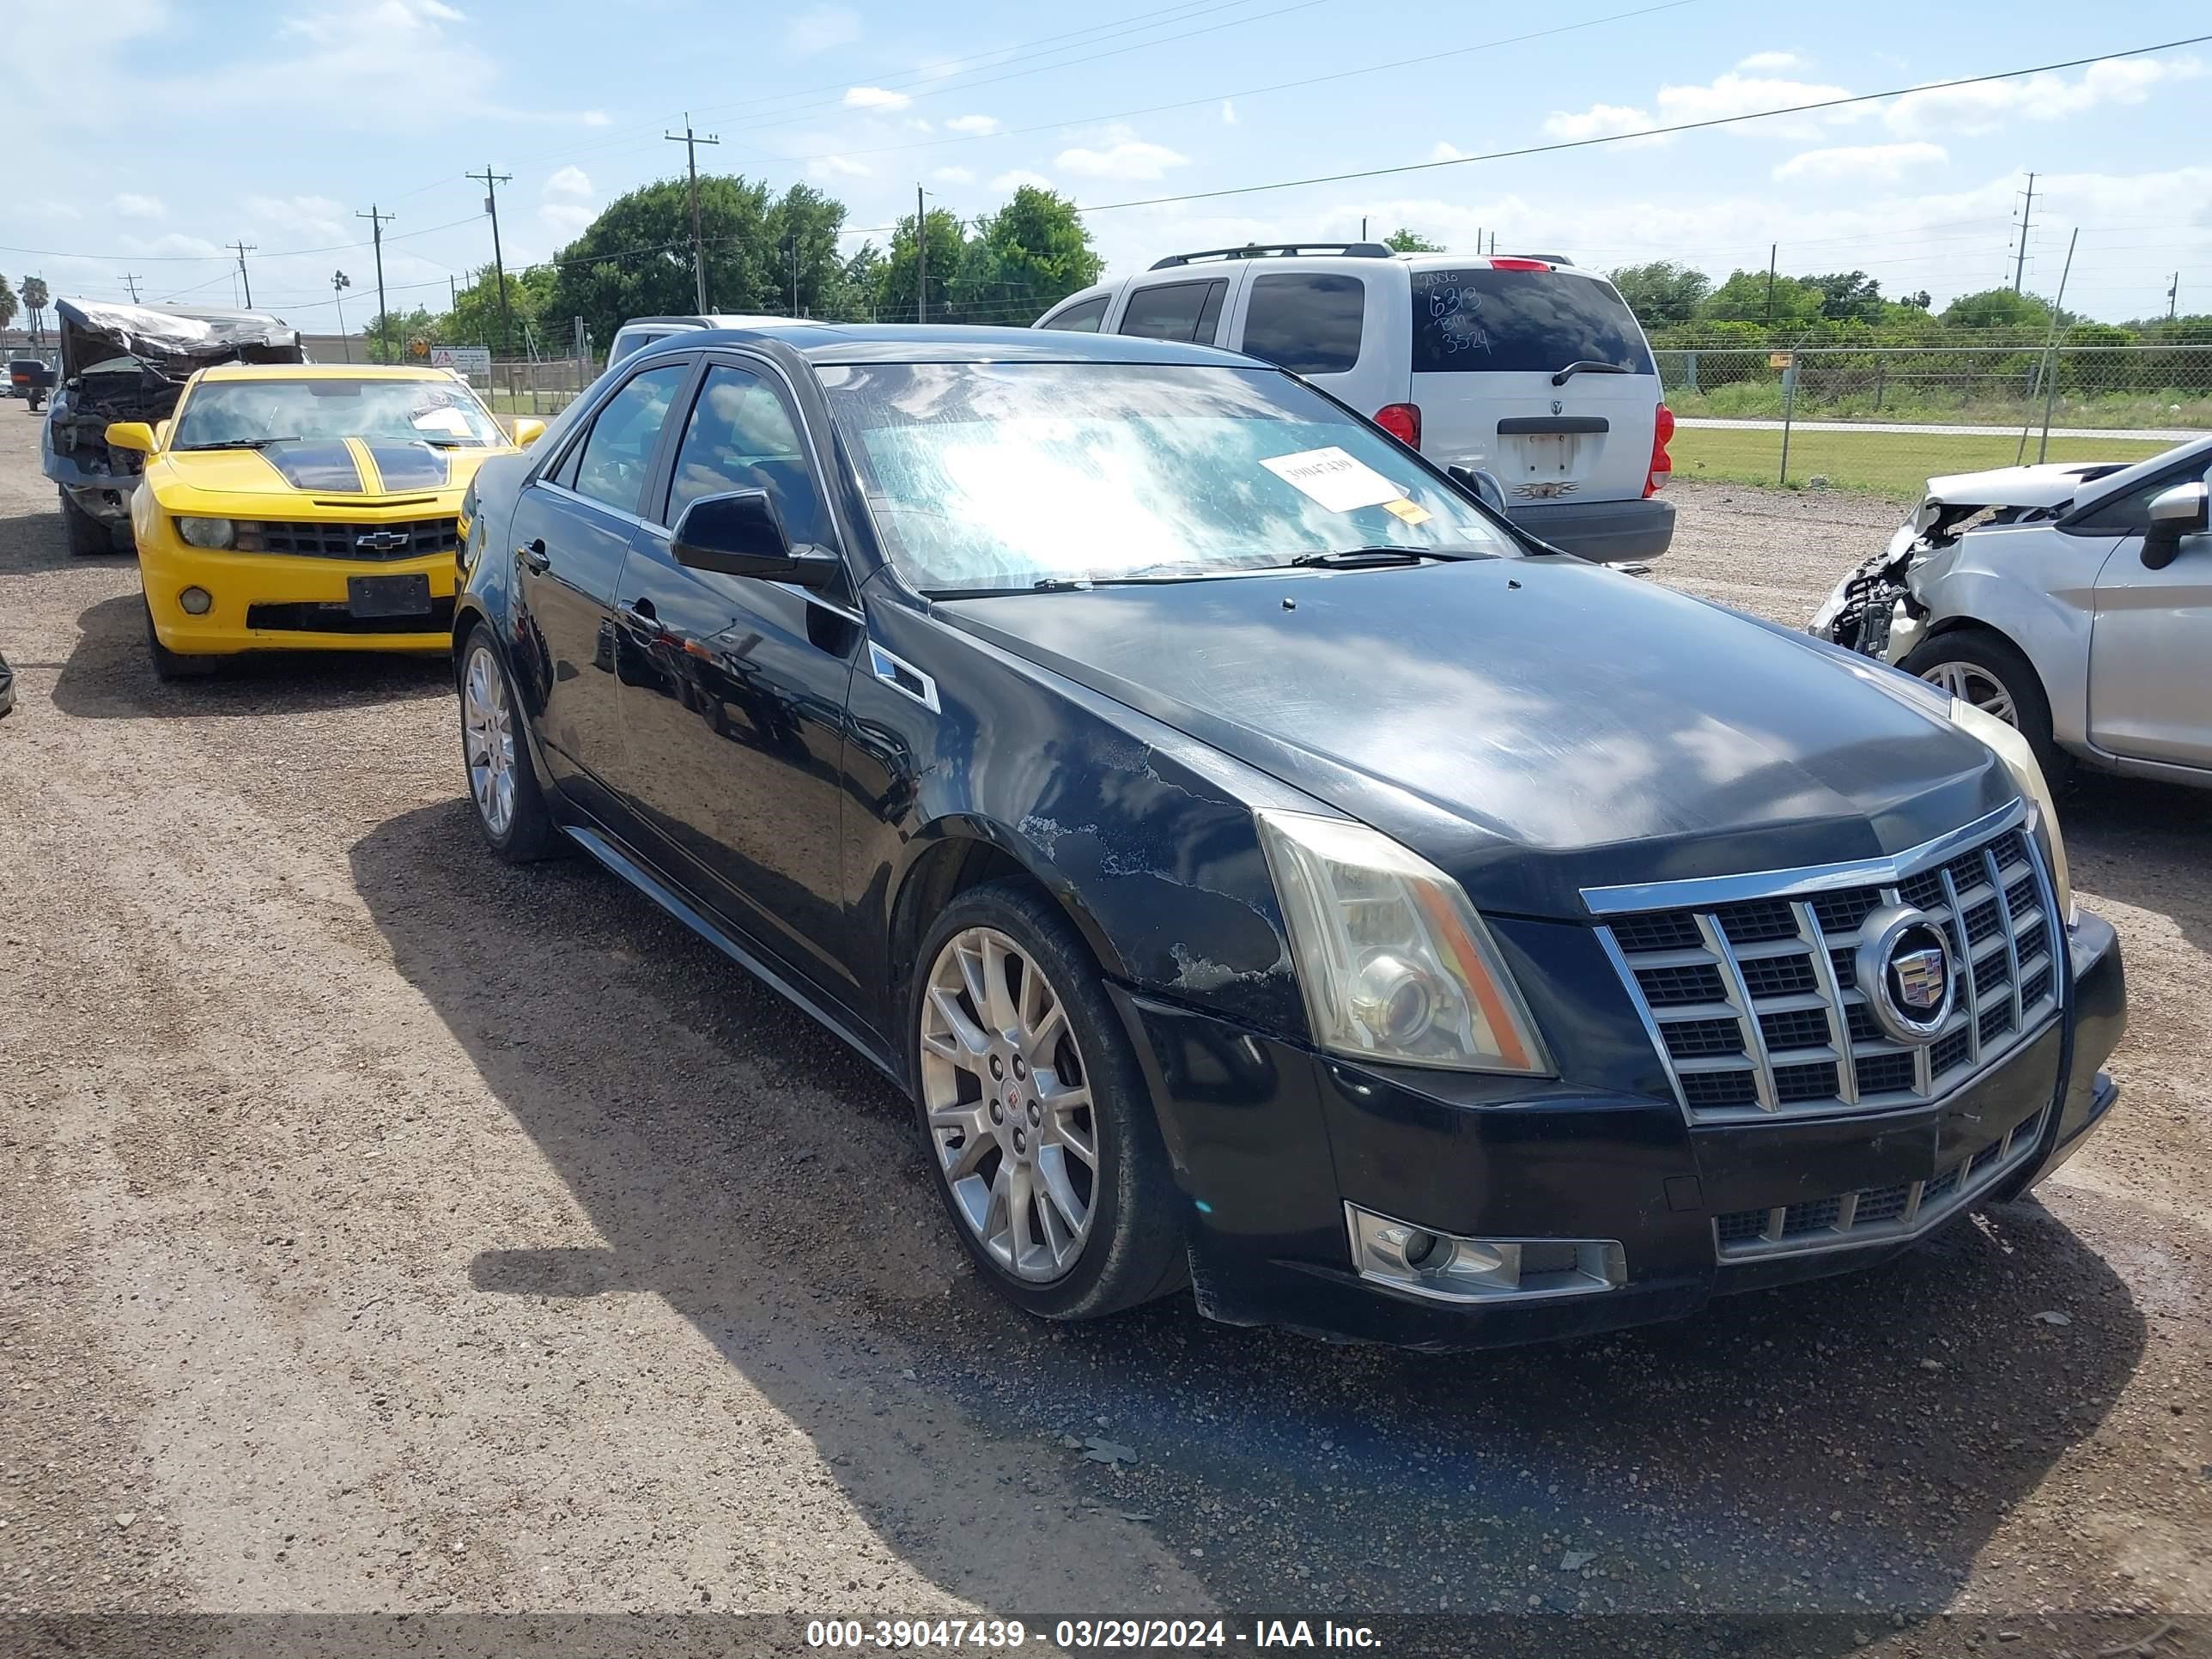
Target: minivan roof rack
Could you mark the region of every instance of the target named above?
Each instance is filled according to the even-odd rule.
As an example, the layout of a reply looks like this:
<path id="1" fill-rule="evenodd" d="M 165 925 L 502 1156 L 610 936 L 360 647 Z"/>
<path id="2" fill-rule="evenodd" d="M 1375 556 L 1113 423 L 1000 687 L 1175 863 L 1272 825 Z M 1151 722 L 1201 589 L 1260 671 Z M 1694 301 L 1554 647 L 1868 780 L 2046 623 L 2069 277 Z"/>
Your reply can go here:
<path id="1" fill-rule="evenodd" d="M 1354 258 L 1391 258 L 1395 252 L 1382 242 L 1355 241 L 1263 245 L 1251 242 L 1239 246 L 1199 251 L 1169 256 L 1156 262 L 1150 269 L 1154 270 L 1182 266 L 1202 260 L 1297 256 L 1305 254 Z"/>

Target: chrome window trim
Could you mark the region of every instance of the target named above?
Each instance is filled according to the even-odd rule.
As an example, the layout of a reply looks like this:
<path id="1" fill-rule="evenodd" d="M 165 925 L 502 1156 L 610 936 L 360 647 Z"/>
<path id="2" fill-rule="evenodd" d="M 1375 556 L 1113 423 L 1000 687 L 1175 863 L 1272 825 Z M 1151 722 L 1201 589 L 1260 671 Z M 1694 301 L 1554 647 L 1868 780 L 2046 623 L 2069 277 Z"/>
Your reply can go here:
<path id="1" fill-rule="evenodd" d="M 623 510 L 541 477 L 532 482 L 531 486 L 616 518 L 638 528 L 658 530 L 662 528 L 633 513 Z"/>
<path id="2" fill-rule="evenodd" d="M 1881 858 L 1797 868 L 1583 889 L 1581 897 L 1592 915 L 1603 916 L 1651 910 L 1701 908 L 1746 901 L 1863 887 L 1894 886 L 1906 877 L 2017 825 L 2027 817 L 2027 802 L 2017 799 L 1972 823 L 1897 854 Z"/>

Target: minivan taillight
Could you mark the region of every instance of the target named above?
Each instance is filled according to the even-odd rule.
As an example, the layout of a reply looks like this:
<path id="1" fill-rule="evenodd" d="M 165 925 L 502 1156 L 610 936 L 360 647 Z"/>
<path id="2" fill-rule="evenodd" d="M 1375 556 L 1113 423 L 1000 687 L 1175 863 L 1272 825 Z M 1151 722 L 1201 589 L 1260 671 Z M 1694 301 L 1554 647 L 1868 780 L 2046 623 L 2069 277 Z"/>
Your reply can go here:
<path id="1" fill-rule="evenodd" d="M 1649 471 L 1643 494 L 1648 499 L 1666 484 L 1671 474 L 1671 459 L 1667 447 L 1676 428 L 1676 418 L 1663 403 L 1656 406 L 1655 434 Z"/>
<path id="2" fill-rule="evenodd" d="M 1421 440 L 1421 415 L 1418 405 L 1409 403 L 1389 404 L 1376 411 L 1373 418 L 1376 423 L 1410 447 L 1419 450 Z"/>
<path id="3" fill-rule="evenodd" d="M 1488 264 L 1492 270 L 1522 271 L 1549 271 L 1554 268 L 1549 262 L 1530 258 L 1509 257 L 1490 258 Z"/>

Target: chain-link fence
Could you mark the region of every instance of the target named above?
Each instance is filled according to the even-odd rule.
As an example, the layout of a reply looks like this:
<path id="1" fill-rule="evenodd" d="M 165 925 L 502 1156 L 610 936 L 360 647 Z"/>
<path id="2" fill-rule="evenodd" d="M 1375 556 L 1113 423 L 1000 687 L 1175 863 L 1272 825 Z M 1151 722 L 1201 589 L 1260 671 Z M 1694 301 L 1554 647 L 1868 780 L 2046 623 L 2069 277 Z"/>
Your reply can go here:
<path id="1" fill-rule="evenodd" d="M 1668 402 L 1678 417 L 1674 476 L 1917 495 L 1927 477 L 2042 460 L 2139 460 L 2192 437 L 2212 434 L 2212 341 L 2112 346 L 2026 341 L 1967 345 L 1803 345 L 1730 340 L 1704 345 L 1673 342 L 1656 352 Z"/>

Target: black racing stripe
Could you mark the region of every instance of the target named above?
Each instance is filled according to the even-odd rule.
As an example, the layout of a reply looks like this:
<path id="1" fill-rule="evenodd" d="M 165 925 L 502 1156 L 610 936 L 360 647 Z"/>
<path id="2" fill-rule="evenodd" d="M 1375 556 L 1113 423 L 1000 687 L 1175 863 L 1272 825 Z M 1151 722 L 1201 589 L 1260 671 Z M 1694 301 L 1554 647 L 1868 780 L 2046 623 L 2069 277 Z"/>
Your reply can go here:
<path id="1" fill-rule="evenodd" d="M 342 441 L 280 444 L 262 449 L 259 453 L 290 485 L 299 489 L 362 493 L 365 486 L 351 449 Z"/>
<path id="2" fill-rule="evenodd" d="M 446 453 L 426 444 L 370 443 L 368 447 L 387 492 L 442 488 L 449 480 L 449 459 Z"/>

